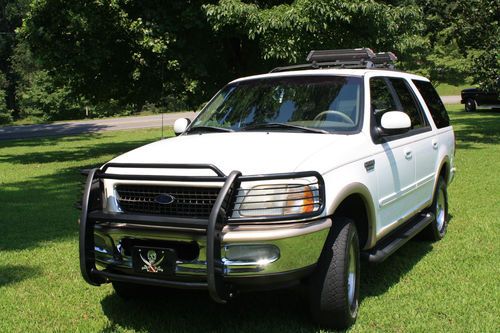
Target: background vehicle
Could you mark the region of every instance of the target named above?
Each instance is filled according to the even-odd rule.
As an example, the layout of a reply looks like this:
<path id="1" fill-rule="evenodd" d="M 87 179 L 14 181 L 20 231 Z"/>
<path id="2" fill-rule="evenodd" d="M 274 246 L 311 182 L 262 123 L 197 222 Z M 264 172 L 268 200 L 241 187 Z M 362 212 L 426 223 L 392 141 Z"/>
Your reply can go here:
<path id="1" fill-rule="evenodd" d="M 80 260 L 83 277 L 93 286 L 111 281 L 118 294 L 128 298 L 138 292 L 138 285 L 207 289 L 215 301 L 225 303 L 240 291 L 286 287 L 299 283 L 308 283 L 311 314 L 317 322 L 329 327 L 346 328 L 356 320 L 359 306 L 360 258 L 379 263 L 418 233 L 430 240 L 440 240 L 446 233 L 448 221 L 447 187 L 454 177 L 454 136 L 445 108 L 431 83 L 423 77 L 391 70 L 391 62 L 396 58 L 392 53 L 375 54 L 369 49 L 311 51 L 306 65 L 278 68 L 267 74 L 238 79 L 230 83 L 219 92 L 192 123 L 186 119 L 179 119 L 174 127 L 178 137 L 155 142 L 122 155 L 101 167 L 89 171 L 85 187 L 80 224 Z"/>
<path id="2" fill-rule="evenodd" d="M 461 104 L 464 104 L 465 110 L 467 112 L 474 112 L 478 108 L 496 109 L 500 109 L 500 100 L 498 92 L 485 92 L 480 90 L 476 88 L 469 88 L 461 91 Z"/>

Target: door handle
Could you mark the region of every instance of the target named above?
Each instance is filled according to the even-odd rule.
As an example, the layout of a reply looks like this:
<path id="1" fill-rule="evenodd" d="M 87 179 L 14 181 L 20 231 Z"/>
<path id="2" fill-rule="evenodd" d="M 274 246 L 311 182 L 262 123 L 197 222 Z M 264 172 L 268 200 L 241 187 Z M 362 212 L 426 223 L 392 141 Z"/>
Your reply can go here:
<path id="1" fill-rule="evenodd" d="M 436 140 L 432 140 L 432 143 L 433 149 L 437 149 L 438 147 L 438 142 Z"/>
<path id="2" fill-rule="evenodd" d="M 412 151 L 410 150 L 405 150 L 404 152 L 406 160 L 407 158 L 408 160 L 412 158 Z"/>

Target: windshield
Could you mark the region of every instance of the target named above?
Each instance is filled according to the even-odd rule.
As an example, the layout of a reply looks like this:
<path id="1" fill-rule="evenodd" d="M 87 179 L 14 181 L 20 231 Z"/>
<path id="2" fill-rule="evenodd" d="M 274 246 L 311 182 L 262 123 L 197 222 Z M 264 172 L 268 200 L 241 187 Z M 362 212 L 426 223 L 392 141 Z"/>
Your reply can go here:
<path id="1" fill-rule="evenodd" d="M 254 131 L 265 130 L 307 131 L 320 133 L 331 132 L 344 132 L 356 130 L 360 125 L 362 105 L 362 81 L 361 77 L 336 76 L 303 76 L 277 77 L 249 80 L 228 85 L 218 93 L 191 126 L 189 132 L 207 129 L 213 131 L 218 128 L 233 131 L 250 130 Z"/>

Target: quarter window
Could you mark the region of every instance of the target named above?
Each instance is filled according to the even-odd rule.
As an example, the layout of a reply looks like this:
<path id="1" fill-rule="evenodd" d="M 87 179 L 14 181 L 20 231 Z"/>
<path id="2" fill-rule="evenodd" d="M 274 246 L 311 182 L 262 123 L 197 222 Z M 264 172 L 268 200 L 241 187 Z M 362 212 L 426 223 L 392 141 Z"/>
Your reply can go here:
<path id="1" fill-rule="evenodd" d="M 448 115 L 444 105 L 438 94 L 430 82 L 423 81 L 419 80 L 413 80 L 413 82 L 422 96 L 430 112 L 435 124 L 437 128 L 441 128 L 446 127 L 450 125 L 450 123 Z"/>

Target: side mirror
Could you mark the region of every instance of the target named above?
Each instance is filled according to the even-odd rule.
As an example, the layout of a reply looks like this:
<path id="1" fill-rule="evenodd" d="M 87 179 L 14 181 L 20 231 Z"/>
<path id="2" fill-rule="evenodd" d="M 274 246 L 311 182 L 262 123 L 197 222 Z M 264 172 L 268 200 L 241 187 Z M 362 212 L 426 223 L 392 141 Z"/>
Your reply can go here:
<path id="1" fill-rule="evenodd" d="M 191 122 L 191 120 L 187 118 L 178 118 L 174 123 L 173 129 L 175 134 L 175 135 L 179 135 L 183 133 L 187 128 Z"/>
<path id="2" fill-rule="evenodd" d="M 411 120 L 409 116 L 405 113 L 400 111 L 390 111 L 386 112 L 382 115 L 380 125 L 381 123 L 381 135 L 388 135 L 401 134 L 407 132 L 411 127 Z"/>

